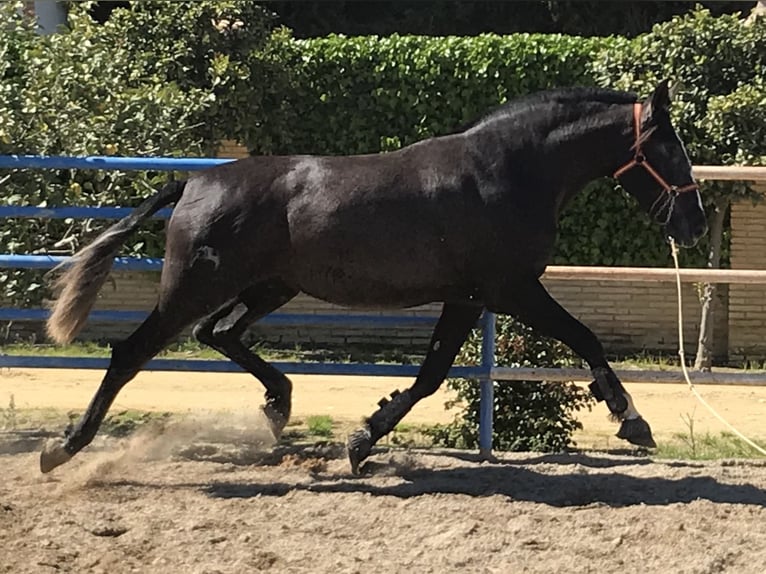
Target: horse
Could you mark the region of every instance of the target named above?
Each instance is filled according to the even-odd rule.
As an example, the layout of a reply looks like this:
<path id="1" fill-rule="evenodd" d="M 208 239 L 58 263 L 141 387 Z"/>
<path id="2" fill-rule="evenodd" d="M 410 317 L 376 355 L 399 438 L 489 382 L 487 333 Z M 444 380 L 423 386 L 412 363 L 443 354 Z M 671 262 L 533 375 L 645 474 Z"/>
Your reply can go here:
<path id="1" fill-rule="evenodd" d="M 551 297 L 539 280 L 553 251 L 560 211 L 589 181 L 612 174 L 677 244 L 691 247 L 707 230 L 706 217 L 689 158 L 671 122 L 669 85 L 665 79 L 642 101 L 632 92 L 580 87 L 555 89 L 524 96 L 505 103 L 457 132 L 422 140 L 393 152 L 350 156 L 252 156 L 201 171 L 182 181 L 170 182 L 73 256 L 56 281 L 60 292 L 47 323 L 48 334 L 59 343 L 70 342 L 84 324 L 120 248 L 129 235 L 160 208 L 176 203 L 166 230 L 165 260 L 156 307 L 129 337 L 113 345 L 108 368 L 84 415 L 59 438 L 48 440 L 40 455 L 40 470 L 45 473 L 66 462 L 92 441 L 116 395 L 153 357 L 191 324 L 194 336 L 251 373 L 265 388 L 264 412 L 277 438 L 290 417 L 292 384 L 287 377 L 244 345 L 241 339 L 247 327 L 303 292 L 322 300 L 349 307 L 398 309 L 439 301 L 443 305 L 426 356 L 411 387 L 381 400 L 378 409 L 346 441 L 351 471 L 357 473 L 376 442 L 392 430 L 414 405 L 440 387 L 462 344 L 484 310 L 513 316 L 539 333 L 565 343 L 588 364 L 594 377 L 589 389 L 621 425 L 616 436 L 638 445 L 655 447 L 651 430 L 607 361 L 601 341 Z"/>

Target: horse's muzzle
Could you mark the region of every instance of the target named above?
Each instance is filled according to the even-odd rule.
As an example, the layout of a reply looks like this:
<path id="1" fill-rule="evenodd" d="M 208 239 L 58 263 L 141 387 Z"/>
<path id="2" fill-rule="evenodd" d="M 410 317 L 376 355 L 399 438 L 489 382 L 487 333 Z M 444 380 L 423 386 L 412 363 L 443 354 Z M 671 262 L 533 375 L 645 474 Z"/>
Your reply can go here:
<path id="1" fill-rule="evenodd" d="M 686 220 L 679 225 L 671 221 L 665 227 L 665 235 L 673 238 L 678 245 L 687 248 L 695 246 L 698 242 L 708 231 L 708 227 L 706 222 L 703 220 L 690 225 Z"/>

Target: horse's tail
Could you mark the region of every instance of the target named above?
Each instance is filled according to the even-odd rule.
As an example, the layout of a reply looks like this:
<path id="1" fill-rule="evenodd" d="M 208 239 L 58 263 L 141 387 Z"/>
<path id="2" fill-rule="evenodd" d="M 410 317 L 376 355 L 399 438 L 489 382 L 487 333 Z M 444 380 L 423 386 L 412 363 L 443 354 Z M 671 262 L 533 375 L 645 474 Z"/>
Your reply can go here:
<path id="1" fill-rule="evenodd" d="M 58 343 L 69 343 L 82 328 L 101 288 L 106 280 L 112 267 L 114 258 L 127 237 L 138 228 L 140 224 L 163 207 L 178 201 L 181 197 L 186 183 L 185 181 L 174 181 L 167 184 L 157 193 L 145 200 L 129 215 L 107 229 L 90 244 L 76 254 L 68 261 L 56 267 L 52 272 L 65 268 L 53 286 L 62 289 L 46 325 L 49 336 Z"/>

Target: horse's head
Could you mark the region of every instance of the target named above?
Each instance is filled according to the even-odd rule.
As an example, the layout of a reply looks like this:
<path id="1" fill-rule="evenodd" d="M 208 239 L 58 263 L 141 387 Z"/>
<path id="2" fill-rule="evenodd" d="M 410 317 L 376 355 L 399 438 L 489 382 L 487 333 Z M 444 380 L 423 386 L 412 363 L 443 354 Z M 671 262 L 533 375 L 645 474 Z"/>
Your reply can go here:
<path id="1" fill-rule="evenodd" d="M 667 79 L 658 85 L 650 99 L 634 105 L 635 144 L 631 151 L 633 157 L 615 172 L 615 177 L 619 178 L 624 188 L 635 197 L 653 218 L 665 226 L 665 233 L 682 246 L 692 246 L 707 232 L 707 223 L 698 187 L 692 176 L 692 167 L 684 146 L 672 125 L 670 115 L 670 97 Z"/>

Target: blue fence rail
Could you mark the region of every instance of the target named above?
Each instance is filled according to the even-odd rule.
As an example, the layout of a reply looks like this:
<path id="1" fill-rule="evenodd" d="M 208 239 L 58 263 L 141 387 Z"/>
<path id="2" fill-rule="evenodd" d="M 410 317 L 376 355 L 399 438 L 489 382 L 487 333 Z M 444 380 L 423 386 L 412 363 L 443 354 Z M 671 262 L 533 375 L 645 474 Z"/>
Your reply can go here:
<path id="1" fill-rule="evenodd" d="M 62 156 L 6 155 L 0 157 L 0 169 L 87 169 L 137 171 L 195 171 L 231 162 L 236 160 L 223 158 L 165 158 L 143 157 L 89 156 L 82 157 Z"/>
<path id="2" fill-rule="evenodd" d="M 39 255 L 0 254 L 0 268 L 35 269 L 51 269 L 62 263 L 65 263 L 71 258 L 63 256 Z M 118 271 L 160 271 L 162 266 L 163 259 L 119 257 L 114 259 L 114 269 Z M 2 210 L 0 210 L 0 216 L 2 216 Z"/>
<path id="3" fill-rule="evenodd" d="M 57 219 L 122 219 L 132 212 L 134 208 L 116 207 L 60 207 L 56 208 L 25 206 L 0 206 L 0 217 L 9 218 L 34 218 Z M 155 219 L 168 219 L 173 210 L 168 208 L 160 210 L 151 217 Z"/>
<path id="4" fill-rule="evenodd" d="M 10 155 L 0 157 L 0 169 L 80 169 L 170 171 L 195 171 L 235 160 L 216 158 L 147 158 L 100 156 L 81 157 Z M 450 377 L 477 378 L 480 382 L 481 395 L 479 443 L 481 453 L 488 456 L 491 452 L 494 396 L 490 373 L 495 364 L 495 316 L 487 312 L 481 317 L 482 353 L 480 366 L 454 366 L 449 373 Z M 274 313 L 263 318 L 258 324 L 280 326 L 343 326 L 369 328 L 408 327 L 434 325 L 437 318 L 420 316 L 303 314 Z M 288 374 L 305 374 L 410 377 L 416 377 L 419 367 L 415 365 L 312 362 L 274 362 L 276 367 Z M 119 219 L 129 214 L 133 209 L 121 207 L 64 207 L 0 206 L 0 218 Z M 105 358 L 5 355 L 0 353 L 0 367 L 107 369 L 109 361 Z M 244 372 L 239 366 L 228 360 L 154 359 L 146 365 L 145 370 L 227 372 Z M 43 255 L 0 254 L 0 268 L 49 269 L 67 261 L 67 257 Z M 141 322 L 148 313 L 137 311 L 93 310 L 88 319 L 92 322 Z M 115 259 L 115 271 L 158 271 L 162 268 L 163 259 L 119 257 Z M 0 321 L 45 321 L 49 312 L 45 309 L 0 308 Z M 163 209 L 153 216 L 158 219 L 167 219 L 173 210 Z"/>

